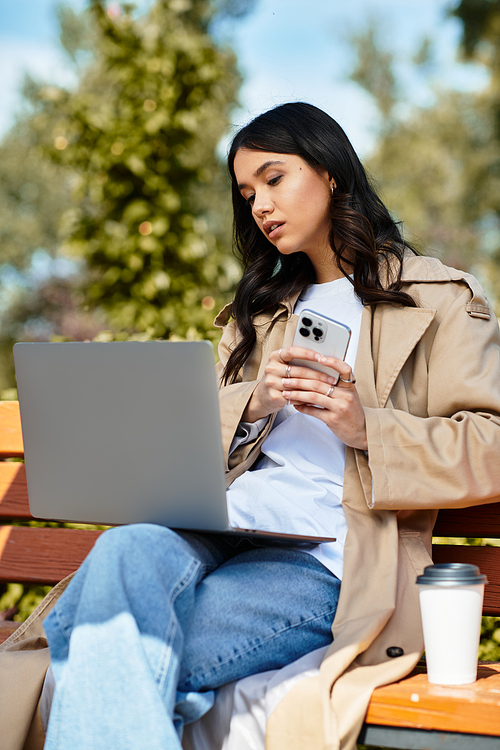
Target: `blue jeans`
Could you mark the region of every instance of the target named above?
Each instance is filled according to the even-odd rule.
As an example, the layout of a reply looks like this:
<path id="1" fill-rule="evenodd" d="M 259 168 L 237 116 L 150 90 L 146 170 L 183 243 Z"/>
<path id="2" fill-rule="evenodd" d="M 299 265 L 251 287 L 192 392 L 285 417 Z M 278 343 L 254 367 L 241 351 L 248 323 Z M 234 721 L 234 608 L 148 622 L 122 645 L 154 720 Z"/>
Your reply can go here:
<path id="1" fill-rule="evenodd" d="M 212 707 L 217 687 L 254 673 L 278 668 L 332 641 L 331 629 L 340 590 L 340 581 L 310 554 L 277 546 L 256 546 L 247 540 L 176 532 L 164 527 L 144 524 L 107 530 L 101 537 L 44 623 L 49 644 L 56 687 L 44 750 L 79 748 L 87 750 L 138 750 L 180 750 L 183 724 L 196 720 Z"/>

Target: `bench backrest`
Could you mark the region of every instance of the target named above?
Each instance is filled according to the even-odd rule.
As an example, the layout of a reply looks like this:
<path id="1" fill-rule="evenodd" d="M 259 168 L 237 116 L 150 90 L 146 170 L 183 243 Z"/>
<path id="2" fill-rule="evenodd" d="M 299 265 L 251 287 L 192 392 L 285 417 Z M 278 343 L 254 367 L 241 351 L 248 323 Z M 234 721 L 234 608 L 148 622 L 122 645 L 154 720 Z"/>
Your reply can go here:
<path id="1" fill-rule="evenodd" d="M 10 582 L 54 584 L 78 567 L 92 547 L 100 531 L 85 529 L 33 528 L 13 526 L 12 522 L 32 519 L 29 509 L 24 464 L 11 461 L 23 457 L 23 447 L 18 402 L 0 402 L 0 583 Z M 485 588 L 484 614 L 500 616 L 500 547 L 490 546 L 467 546 L 447 543 L 433 545 L 433 558 L 435 562 L 466 562 L 476 564 L 487 576 L 490 584 Z M 457 542 L 460 538 L 500 539 L 500 503 L 461 509 L 440 511 L 434 532 L 436 537 L 448 537 Z"/>
<path id="2" fill-rule="evenodd" d="M 0 402 L 0 583 L 16 582 L 26 584 L 55 584 L 67 575 L 77 569 L 94 544 L 101 531 L 87 529 L 35 528 L 11 525 L 13 521 L 32 521 L 28 500 L 25 469 L 24 464 L 11 460 L 22 458 L 24 454 L 18 402 Z"/>

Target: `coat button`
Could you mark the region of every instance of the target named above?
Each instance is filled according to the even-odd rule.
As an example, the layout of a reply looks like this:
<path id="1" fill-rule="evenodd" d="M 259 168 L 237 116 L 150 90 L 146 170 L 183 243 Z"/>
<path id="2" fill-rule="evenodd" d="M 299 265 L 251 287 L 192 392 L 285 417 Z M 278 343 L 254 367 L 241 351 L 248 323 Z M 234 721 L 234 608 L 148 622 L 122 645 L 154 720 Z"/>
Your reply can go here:
<path id="1" fill-rule="evenodd" d="M 395 658 L 404 655 L 404 650 L 400 647 L 399 647 L 393 646 L 395 647 L 391 647 L 387 648 L 386 653 L 388 657 Z"/>

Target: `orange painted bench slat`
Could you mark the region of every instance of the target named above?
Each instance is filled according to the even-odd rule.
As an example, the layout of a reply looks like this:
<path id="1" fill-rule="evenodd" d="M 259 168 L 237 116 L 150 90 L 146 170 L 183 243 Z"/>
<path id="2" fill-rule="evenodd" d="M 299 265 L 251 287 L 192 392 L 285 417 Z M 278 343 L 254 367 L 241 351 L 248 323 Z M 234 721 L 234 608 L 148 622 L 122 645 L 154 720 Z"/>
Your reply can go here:
<path id="1" fill-rule="evenodd" d="M 24 455 L 19 408 L 19 402 L 13 402 L 5 401 L 0 403 L 0 458 L 11 457 L 21 457 Z"/>
<path id="2" fill-rule="evenodd" d="M 413 674 L 399 682 L 376 689 L 372 696 L 366 719 L 367 723 L 388 726 L 408 727 L 474 734 L 500 735 L 500 663 L 490 664 L 482 663 L 478 669 L 478 680 L 471 685 L 457 687 L 430 685 L 424 672 Z"/>
<path id="3" fill-rule="evenodd" d="M 30 520 L 32 517 L 29 508 L 25 466 L 21 463 L 10 463 L 0 462 L 0 518 L 4 519 L 9 518 L 23 520 Z"/>
<path id="4" fill-rule="evenodd" d="M 2 526 L 0 530 L 0 582 L 37 583 L 53 585 L 78 568 L 102 531 L 52 528 L 31 528 Z"/>

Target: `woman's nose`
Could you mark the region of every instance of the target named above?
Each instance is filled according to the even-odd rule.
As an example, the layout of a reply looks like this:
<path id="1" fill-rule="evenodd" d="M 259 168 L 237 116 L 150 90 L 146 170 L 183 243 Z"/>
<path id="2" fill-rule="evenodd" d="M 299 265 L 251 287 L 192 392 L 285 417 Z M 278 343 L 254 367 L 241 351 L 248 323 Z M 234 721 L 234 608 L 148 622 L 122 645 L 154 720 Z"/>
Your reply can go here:
<path id="1" fill-rule="evenodd" d="M 253 208 L 253 213 L 260 218 L 265 215 L 271 213 L 273 209 L 272 203 L 267 196 L 262 194 L 260 195 L 256 194 L 254 201 Z"/>

